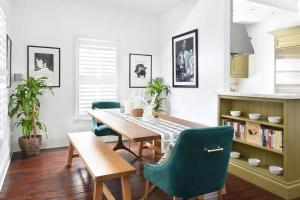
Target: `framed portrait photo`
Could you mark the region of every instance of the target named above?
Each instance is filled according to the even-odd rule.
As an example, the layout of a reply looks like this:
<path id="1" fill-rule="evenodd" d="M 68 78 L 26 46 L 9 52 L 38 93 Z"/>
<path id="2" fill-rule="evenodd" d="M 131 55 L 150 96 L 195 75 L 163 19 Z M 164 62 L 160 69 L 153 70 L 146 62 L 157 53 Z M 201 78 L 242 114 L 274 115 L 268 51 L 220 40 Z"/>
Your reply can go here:
<path id="1" fill-rule="evenodd" d="M 198 87 L 198 30 L 196 29 L 191 31 L 172 37 L 172 73 L 173 87 L 196 88 Z"/>
<path id="2" fill-rule="evenodd" d="M 53 47 L 35 46 L 27 46 L 27 77 L 33 77 L 35 78 L 46 77 L 48 85 L 54 87 L 60 87 L 60 48 Z"/>
<path id="3" fill-rule="evenodd" d="M 152 78 L 152 55 L 142 54 L 129 54 L 129 87 L 132 88 L 145 88 L 151 80 Z"/>
<path id="4" fill-rule="evenodd" d="M 7 88 L 10 88 L 11 86 L 11 63 L 12 57 L 11 59 L 12 53 L 12 42 L 9 36 L 7 34 L 7 41 L 6 39 L 7 44 L 6 49 L 6 61 L 7 77 L 7 83 L 6 81 Z"/>

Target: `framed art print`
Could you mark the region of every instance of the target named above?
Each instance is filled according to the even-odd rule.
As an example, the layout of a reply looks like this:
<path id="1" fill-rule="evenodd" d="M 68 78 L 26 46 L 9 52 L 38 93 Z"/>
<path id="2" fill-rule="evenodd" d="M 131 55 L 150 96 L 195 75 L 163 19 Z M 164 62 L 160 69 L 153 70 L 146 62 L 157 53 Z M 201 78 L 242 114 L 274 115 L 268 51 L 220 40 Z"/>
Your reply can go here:
<path id="1" fill-rule="evenodd" d="M 129 87 L 132 88 L 145 88 L 151 80 L 152 78 L 152 55 L 140 54 L 129 54 Z"/>
<path id="2" fill-rule="evenodd" d="M 6 62 L 7 76 L 7 80 L 6 78 L 7 82 L 6 84 L 8 89 L 9 88 L 11 87 L 11 63 L 12 57 L 11 59 L 12 53 L 12 42 L 9 36 L 7 34 L 7 41 L 6 39 L 7 44 L 6 49 Z"/>
<path id="3" fill-rule="evenodd" d="M 27 49 L 27 77 L 33 77 L 35 78 L 46 77 L 48 85 L 54 87 L 60 87 L 60 48 L 53 47 L 35 46 L 28 46 Z"/>
<path id="4" fill-rule="evenodd" d="M 172 73 L 173 87 L 198 88 L 198 30 L 196 29 L 191 31 L 178 35 L 172 38 Z"/>

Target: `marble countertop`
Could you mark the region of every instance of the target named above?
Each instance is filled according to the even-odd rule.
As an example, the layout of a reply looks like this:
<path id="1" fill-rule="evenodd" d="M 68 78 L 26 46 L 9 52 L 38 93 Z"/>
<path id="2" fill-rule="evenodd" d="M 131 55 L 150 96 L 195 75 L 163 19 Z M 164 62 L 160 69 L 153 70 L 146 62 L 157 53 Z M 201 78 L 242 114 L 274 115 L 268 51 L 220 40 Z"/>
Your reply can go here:
<path id="1" fill-rule="evenodd" d="M 300 99 L 300 94 L 281 94 L 271 93 L 267 94 L 253 93 L 248 93 L 230 92 L 219 92 L 218 95 L 231 96 L 249 97 L 267 98 L 280 99 Z"/>

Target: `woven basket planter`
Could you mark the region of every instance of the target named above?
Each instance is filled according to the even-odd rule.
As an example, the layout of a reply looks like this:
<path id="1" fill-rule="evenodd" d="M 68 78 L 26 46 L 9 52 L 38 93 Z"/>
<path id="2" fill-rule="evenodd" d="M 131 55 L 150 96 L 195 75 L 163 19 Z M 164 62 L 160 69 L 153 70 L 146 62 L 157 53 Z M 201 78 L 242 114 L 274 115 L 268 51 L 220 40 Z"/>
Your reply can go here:
<path id="1" fill-rule="evenodd" d="M 25 136 L 20 137 L 18 141 L 19 143 L 19 145 L 23 153 L 23 155 L 27 157 L 32 156 L 39 154 L 41 141 L 42 137 L 41 135 L 37 135 L 37 137 L 35 138 L 33 137 L 29 138 Z"/>

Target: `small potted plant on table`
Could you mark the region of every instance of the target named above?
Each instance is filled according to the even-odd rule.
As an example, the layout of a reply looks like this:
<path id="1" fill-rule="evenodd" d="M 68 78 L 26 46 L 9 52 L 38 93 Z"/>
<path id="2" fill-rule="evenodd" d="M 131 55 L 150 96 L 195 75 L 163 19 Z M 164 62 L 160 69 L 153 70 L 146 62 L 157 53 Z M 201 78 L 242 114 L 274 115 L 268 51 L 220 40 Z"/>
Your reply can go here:
<path id="1" fill-rule="evenodd" d="M 41 143 L 41 135 L 37 135 L 37 127 L 44 133 L 48 132 L 45 124 L 40 121 L 40 104 L 39 97 L 47 90 L 53 94 L 52 87 L 47 85 L 45 77 L 35 79 L 35 78 L 30 77 L 22 83 L 18 85 L 11 95 L 9 101 L 9 113 L 10 118 L 16 117 L 15 125 L 19 127 L 21 126 L 22 135 L 18 140 L 20 148 L 25 156 L 31 156 L 35 155 L 39 153 L 39 147 Z"/>
<path id="2" fill-rule="evenodd" d="M 155 97 L 154 104 L 153 113 L 154 117 L 157 117 L 159 112 L 163 111 L 163 102 L 166 98 L 165 97 L 171 92 L 170 90 L 170 86 L 166 85 L 163 81 L 162 78 L 157 77 L 150 82 L 149 83 L 146 89 L 146 90 L 145 94 L 150 96 L 151 98 Z M 164 95 L 166 96 L 163 96 Z"/>

